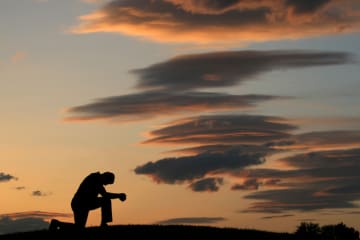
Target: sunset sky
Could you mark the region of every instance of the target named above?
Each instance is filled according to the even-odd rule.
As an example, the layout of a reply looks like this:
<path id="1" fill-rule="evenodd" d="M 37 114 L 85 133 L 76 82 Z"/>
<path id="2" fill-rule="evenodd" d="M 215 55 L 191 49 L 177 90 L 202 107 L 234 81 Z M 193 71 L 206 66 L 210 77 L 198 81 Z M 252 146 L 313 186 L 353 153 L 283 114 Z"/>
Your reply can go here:
<path id="1" fill-rule="evenodd" d="M 0 208 L 0 234 L 18 230 L 29 225 L 43 228 L 52 217 L 73 223 L 70 201 L 79 184 L 89 173 L 111 171 L 116 175 L 115 183 L 106 187 L 109 192 L 127 192 L 127 202 L 113 201 L 114 224 L 193 224 L 293 232 L 302 221 L 310 221 L 324 225 L 342 222 L 360 231 L 360 2 L 355 0 L 48 0 L 0 0 L 0 108 L 2 112 L 0 120 L 0 187 L 2 194 Z M 100 209 L 90 213 L 87 226 L 100 224 Z"/>

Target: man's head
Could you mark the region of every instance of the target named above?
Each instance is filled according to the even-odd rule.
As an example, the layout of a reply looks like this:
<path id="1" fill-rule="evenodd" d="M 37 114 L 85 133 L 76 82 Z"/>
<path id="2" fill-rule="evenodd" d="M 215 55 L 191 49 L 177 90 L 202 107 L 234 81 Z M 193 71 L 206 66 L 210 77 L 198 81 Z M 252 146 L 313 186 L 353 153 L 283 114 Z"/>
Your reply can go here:
<path id="1" fill-rule="evenodd" d="M 105 172 L 101 174 L 102 178 L 102 181 L 104 185 L 113 184 L 115 179 L 115 175 L 111 172 Z"/>

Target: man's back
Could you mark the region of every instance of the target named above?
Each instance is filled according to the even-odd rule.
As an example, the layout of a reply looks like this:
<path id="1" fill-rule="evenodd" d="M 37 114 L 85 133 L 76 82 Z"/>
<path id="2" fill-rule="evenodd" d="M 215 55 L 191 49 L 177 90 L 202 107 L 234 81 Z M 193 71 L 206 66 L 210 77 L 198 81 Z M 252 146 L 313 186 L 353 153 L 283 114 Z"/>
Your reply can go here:
<path id="1" fill-rule="evenodd" d="M 74 199 L 82 201 L 87 201 L 92 199 L 96 199 L 97 195 L 104 192 L 105 190 L 101 180 L 101 174 L 98 172 L 94 172 L 96 173 L 92 173 L 89 175 L 83 180 L 74 196 Z"/>

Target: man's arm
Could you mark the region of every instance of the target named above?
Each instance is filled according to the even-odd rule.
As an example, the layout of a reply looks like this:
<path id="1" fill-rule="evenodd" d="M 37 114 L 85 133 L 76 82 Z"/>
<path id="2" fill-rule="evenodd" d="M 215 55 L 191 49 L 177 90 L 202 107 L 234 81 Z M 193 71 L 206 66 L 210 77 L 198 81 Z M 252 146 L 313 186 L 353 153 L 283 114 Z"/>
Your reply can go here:
<path id="1" fill-rule="evenodd" d="M 106 192 L 105 188 L 103 188 L 103 189 L 100 193 L 103 197 L 113 199 L 119 198 L 121 201 L 125 201 L 126 199 L 126 194 L 124 193 L 116 193 Z"/>

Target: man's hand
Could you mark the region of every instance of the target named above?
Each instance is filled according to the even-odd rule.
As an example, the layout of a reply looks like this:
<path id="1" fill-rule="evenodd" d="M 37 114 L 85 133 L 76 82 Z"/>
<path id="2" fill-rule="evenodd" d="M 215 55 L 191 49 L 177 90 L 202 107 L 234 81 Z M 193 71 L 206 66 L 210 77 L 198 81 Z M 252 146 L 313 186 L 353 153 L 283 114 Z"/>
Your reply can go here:
<path id="1" fill-rule="evenodd" d="M 119 194 L 119 198 L 121 201 L 125 201 L 126 199 L 126 194 L 125 193 L 121 193 Z"/>

